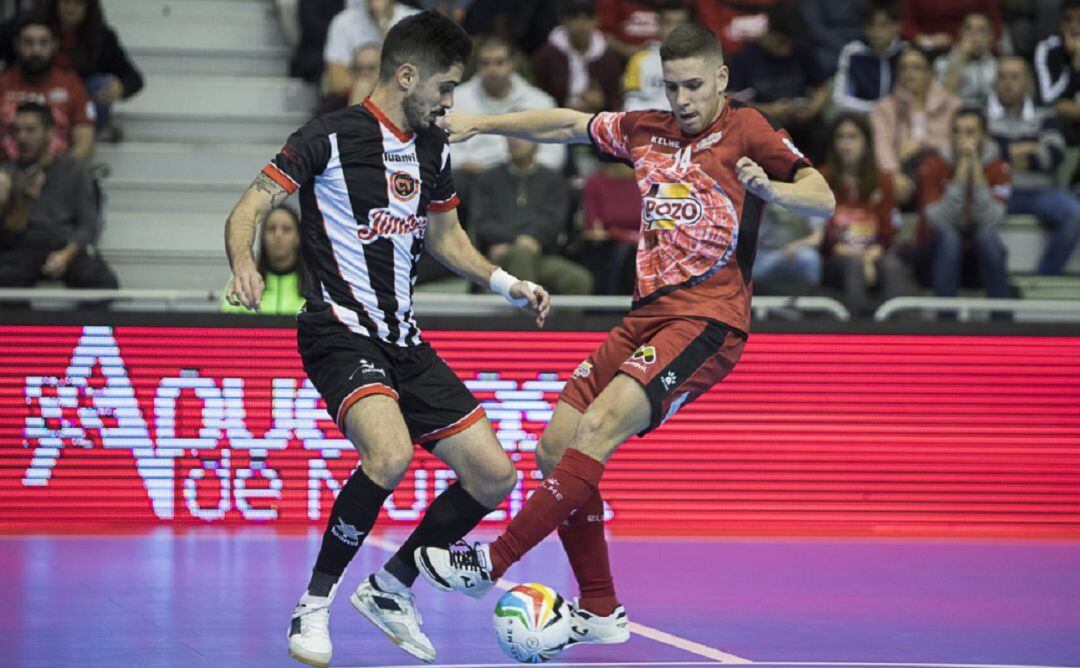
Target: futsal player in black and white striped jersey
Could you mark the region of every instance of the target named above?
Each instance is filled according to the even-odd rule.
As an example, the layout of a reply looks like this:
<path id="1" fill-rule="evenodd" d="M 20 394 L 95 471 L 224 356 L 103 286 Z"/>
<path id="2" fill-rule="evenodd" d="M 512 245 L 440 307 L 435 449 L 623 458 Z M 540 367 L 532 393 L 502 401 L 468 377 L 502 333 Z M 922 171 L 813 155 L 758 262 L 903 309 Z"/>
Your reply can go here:
<path id="1" fill-rule="evenodd" d="M 298 316 L 298 345 L 304 368 L 340 428 L 360 452 L 362 464 L 342 488 L 334 504 L 308 587 L 293 614 L 288 634 L 290 654 L 307 665 L 326 666 L 333 655 L 328 626 L 329 610 L 345 569 L 374 524 L 382 504 L 405 474 L 415 442 L 431 451 L 457 473 L 458 480 L 434 500 L 417 529 L 382 569 L 366 578 L 349 598 L 353 606 L 411 655 L 433 662 L 436 650 L 421 630 L 410 587 L 419 575 L 412 555 L 419 545 L 448 545 L 468 533 L 516 484 L 516 471 L 498 442 L 478 402 L 422 337 L 411 307 L 417 262 L 424 248 L 456 273 L 486 285 L 516 305 L 534 313 L 539 327 L 548 315 L 549 296 L 542 287 L 517 279 L 490 263 L 473 247 L 459 224 L 446 135 L 433 121 L 450 108 L 472 46 L 468 36 L 448 18 L 430 10 L 405 19 L 392 27 L 383 45 L 379 83 L 364 103 L 317 118 L 294 133 L 242 197 L 226 223 L 226 242 L 233 274 L 227 293 L 231 301 L 257 310 L 263 287 L 251 253 L 256 225 L 275 206 L 298 190 L 301 208 L 301 248 L 305 262 L 305 307 Z"/>

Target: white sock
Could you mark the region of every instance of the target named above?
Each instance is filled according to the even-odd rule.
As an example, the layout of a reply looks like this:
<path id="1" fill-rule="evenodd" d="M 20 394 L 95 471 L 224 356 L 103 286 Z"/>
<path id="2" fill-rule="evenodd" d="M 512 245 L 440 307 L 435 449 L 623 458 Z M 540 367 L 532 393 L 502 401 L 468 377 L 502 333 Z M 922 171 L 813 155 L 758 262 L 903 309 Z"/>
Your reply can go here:
<path id="1" fill-rule="evenodd" d="M 402 593 L 408 591 L 409 587 L 400 581 L 383 567 L 374 574 L 375 583 L 378 589 L 388 593 Z"/>

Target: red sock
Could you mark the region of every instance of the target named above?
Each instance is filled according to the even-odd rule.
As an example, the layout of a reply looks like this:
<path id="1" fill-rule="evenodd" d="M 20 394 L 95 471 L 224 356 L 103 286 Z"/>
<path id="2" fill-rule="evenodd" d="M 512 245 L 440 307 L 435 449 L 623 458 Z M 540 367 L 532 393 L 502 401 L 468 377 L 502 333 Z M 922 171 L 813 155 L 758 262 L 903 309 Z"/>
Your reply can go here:
<path id="1" fill-rule="evenodd" d="M 513 564 L 570 516 L 573 511 L 583 506 L 595 493 L 604 469 L 603 464 L 575 449 L 568 449 L 554 470 L 532 495 L 508 526 L 506 530 L 491 546 L 492 575 L 496 580 Z"/>
<path id="2" fill-rule="evenodd" d="M 597 491 L 570 519 L 559 527 L 559 535 L 579 585 L 581 607 L 599 616 L 607 616 L 613 613 L 618 604 L 613 583 L 604 528 L 604 513 L 601 493 Z"/>

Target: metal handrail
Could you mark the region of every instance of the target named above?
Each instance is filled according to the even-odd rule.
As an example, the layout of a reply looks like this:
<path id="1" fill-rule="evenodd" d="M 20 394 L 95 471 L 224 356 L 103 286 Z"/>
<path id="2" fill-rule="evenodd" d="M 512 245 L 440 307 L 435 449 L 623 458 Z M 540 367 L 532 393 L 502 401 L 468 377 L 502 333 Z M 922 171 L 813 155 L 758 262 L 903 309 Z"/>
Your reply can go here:
<path id="1" fill-rule="evenodd" d="M 1045 313 L 1058 315 L 1062 314 L 1080 316 L 1080 300 L 1000 299 L 977 298 L 909 297 L 898 297 L 889 300 L 880 306 L 874 314 L 875 321 L 886 321 L 894 314 L 906 311 L 919 310 L 946 311 L 957 311 L 959 321 L 968 321 L 973 312 L 1006 311 L 1014 313 Z"/>
<path id="2" fill-rule="evenodd" d="M 79 290 L 60 288 L 0 288 L 0 301 L 69 302 L 162 302 L 169 311 L 181 302 L 204 307 L 208 311 L 216 310 L 222 293 L 221 289 L 203 290 L 125 289 L 109 290 L 93 289 Z M 512 313 L 516 311 L 501 296 L 451 293 L 419 292 L 414 295 L 415 310 L 419 315 L 440 316 L 479 316 Z M 824 313 L 842 321 L 850 320 L 850 313 L 836 300 L 825 297 L 805 297 L 760 296 L 753 299 L 752 306 L 757 317 L 764 318 L 772 311 L 784 309 L 810 313 Z M 591 296 L 559 295 L 553 298 L 553 308 L 557 310 L 582 310 L 621 313 L 629 310 L 632 300 L 627 296 Z"/>

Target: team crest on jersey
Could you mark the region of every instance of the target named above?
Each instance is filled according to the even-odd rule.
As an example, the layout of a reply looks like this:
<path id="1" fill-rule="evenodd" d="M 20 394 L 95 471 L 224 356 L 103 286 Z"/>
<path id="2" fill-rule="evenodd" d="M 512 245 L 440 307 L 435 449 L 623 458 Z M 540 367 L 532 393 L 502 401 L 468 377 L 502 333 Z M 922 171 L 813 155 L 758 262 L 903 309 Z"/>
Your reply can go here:
<path id="1" fill-rule="evenodd" d="M 655 346 L 640 346 L 631 357 L 631 360 L 637 361 L 647 365 L 655 364 L 656 358 Z"/>
<path id="2" fill-rule="evenodd" d="M 669 230 L 681 225 L 691 225 L 702 219 L 703 209 L 702 202 L 692 195 L 692 185 L 685 183 L 654 183 L 643 201 L 642 218 L 646 230 Z"/>
<path id="3" fill-rule="evenodd" d="M 583 379 L 590 376 L 593 367 L 592 363 L 587 360 L 581 362 L 579 366 L 575 370 L 572 375 L 573 378 L 578 378 Z"/>
<path id="4" fill-rule="evenodd" d="M 390 178 L 391 184 L 391 191 L 398 200 L 405 201 L 409 201 L 417 194 L 418 190 L 416 181 L 412 175 L 403 171 L 398 171 L 391 174 Z"/>

